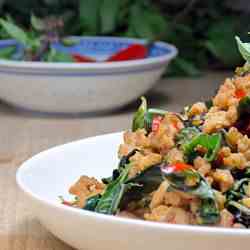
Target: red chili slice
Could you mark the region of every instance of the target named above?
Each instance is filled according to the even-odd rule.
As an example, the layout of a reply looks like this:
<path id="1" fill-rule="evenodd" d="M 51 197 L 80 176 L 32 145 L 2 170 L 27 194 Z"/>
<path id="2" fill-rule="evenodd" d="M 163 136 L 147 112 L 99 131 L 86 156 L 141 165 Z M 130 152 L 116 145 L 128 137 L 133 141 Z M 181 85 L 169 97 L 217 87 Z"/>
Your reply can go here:
<path id="1" fill-rule="evenodd" d="M 241 89 L 237 89 L 235 92 L 235 96 L 237 99 L 241 99 L 246 96 L 246 92 L 245 91 Z"/>
<path id="2" fill-rule="evenodd" d="M 65 200 L 61 203 L 64 205 L 69 206 L 73 206 L 72 202 L 66 201 Z"/>
<path id="3" fill-rule="evenodd" d="M 72 54 L 72 56 L 75 62 L 82 63 L 86 62 L 91 63 L 97 62 L 96 61 L 96 60 L 90 57 L 81 55 L 79 54 Z"/>
<path id="4" fill-rule="evenodd" d="M 166 165 L 168 166 L 164 167 L 164 171 L 168 172 L 169 173 L 179 172 L 192 168 L 192 166 L 188 164 L 180 162 L 178 163 L 176 163 L 172 165 Z"/>
<path id="5" fill-rule="evenodd" d="M 160 126 L 160 124 L 163 119 L 163 117 L 161 116 L 156 116 L 153 118 L 152 125 L 152 132 L 157 132 Z"/>
<path id="6" fill-rule="evenodd" d="M 129 47 L 118 52 L 113 55 L 106 60 L 107 62 L 122 61 L 132 60 L 143 59 L 147 57 L 148 55 L 148 47 L 140 44 L 134 44 L 130 46 Z"/>

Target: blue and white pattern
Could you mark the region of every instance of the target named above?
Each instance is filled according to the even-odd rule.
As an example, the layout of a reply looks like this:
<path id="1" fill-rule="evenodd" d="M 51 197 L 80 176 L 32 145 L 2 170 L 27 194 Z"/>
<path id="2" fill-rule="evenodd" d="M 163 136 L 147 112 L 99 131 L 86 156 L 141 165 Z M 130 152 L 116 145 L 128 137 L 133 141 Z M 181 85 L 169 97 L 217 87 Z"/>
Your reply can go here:
<path id="1" fill-rule="evenodd" d="M 145 44 L 145 41 L 138 39 L 129 39 L 109 37 L 75 37 L 79 42 L 71 47 L 67 47 L 59 43 L 55 43 L 53 46 L 56 50 L 68 53 L 75 53 L 83 55 L 90 56 L 100 61 L 106 59 L 111 55 L 125 48 L 132 44 L 137 43 Z M 152 58 L 166 55 L 172 52 L 172 48 L 166 44 L 159 43 L 155 43 L 151 48 L 148 58 Z M 13 40 L 2 40 L 0 43 L 0 49 L 10 46 L 17 45 L 17 50 L 13 58 L 17 60 L 23 52 L 23 46 L 19 44 Z"/>

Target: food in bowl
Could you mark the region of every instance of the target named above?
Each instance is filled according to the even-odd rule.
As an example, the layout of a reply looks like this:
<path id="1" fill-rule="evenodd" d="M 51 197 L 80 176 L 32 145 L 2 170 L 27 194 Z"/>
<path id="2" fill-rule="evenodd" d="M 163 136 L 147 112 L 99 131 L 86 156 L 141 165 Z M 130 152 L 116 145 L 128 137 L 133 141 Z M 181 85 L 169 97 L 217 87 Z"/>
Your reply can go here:
<path id="1" fill-rule="evenodd" d="M 68 191 L 77 198 L 72 202 L 63 201 L 64 204 L 99 213 L 165 223 L 180 224 L 217 226 L 222 227 L 245 228 L 250 227 L 250 87 L 250 74 L 246 66 L 237 70 L 237 74 L 232 78 L 227 78 L 213 98 L 206 102 L 198 102 L 185 108 L 181 113 L 176 113 L 158 109 L 148 108 L 146 99 L 142 97 L 142 102 L 133 119 L 132 130 L 124 132 L 124 142 L 120 146 L 118 155 L 120 159 L 119 165 L 113 172 L 112 177 L 104 178 L 100 181 L 92 177 L 82 176 Z"/>
<path id="2" fill-rule="evenodd" d="M 142 44 L 137 43 L 127 46 L 112 54 L 104 60 L 99 61 L 92 57 L 84 55 L 84 51 L 80 53 L 75 53 L 71 51 L 74 47 L 80 43 L 80 40 L 75 37 L 63 37 L 61 36 L 63 24 L 63 20 L 58 20 L 52 17 L 43 20 L 33 15 L 31 17 L 31 23 L 33 35 L 32 37 L 21 28 L 14 24 L 13 21 L 0 18 L 0 28 L 2 27 L 6 34 L 19 43 L 20 44 L 10 44 L 10 45 L 0 49 L 0 59 L 27 61 L 52 62 L 65 62 L 86 63 L 109 62 L 115 62 L 145 59 L 151 54 L 151 47 L 153 47 L 154 43 Z M 61 44 L 68 48 L 68 51 L 60 51 L 55 48 L 55 44 Z"/>
<path id="3" fill-rule="evenodd" d="M 70 188 L 69 192 L 77 197 L 73 203 L 63 203 L 68 205 L 105 214 L 109 214 L 153 221 L 180 224 L 203 225 L 244 228 L 250 226 L 250 119 L 249 115 L 250 109 L 250 99 L 249 95 L 250 74 L 226 79 L 216 95 L 210 102 L 198 102 L 185 108 L 182 113 L 175 113 L 157 109 L 149 109 L 144 97 L 140 106 L 134 117 L 132 131 L 124 132 L 124 142 L 119 149 L 120 164 L 113 172 L 112 176 L 99 181 L 94 178 L 83 176 Z"/>

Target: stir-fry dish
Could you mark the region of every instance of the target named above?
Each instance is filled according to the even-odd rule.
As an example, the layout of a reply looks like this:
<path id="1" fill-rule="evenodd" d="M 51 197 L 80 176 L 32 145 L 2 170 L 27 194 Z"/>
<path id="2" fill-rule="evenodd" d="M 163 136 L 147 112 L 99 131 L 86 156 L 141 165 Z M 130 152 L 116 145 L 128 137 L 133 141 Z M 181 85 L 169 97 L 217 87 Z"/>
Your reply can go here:
<path id="1" fill-rule="evenodd" d="M 119 154 L 120 162 L 111 176 L 100 181 L 83 175 L 68 191 L 76 196 L 76 200 L 72 202 L 63 201 L 64 204 L 99 213 L 165 223 L 197 225 L 206 225 L 223 227 L 244 228 L 250 227 L 250 76 L 248 62 L 244 67 L 237 69 L 234 77 L 226 79 L 212 99 L 205 102 L 198 102 L 184 108 L 183 112 L 177 113 L 147 107 L 146 99 L 142 97 L 142 102 L 134 117 L 131 130 L 124 133 L 124 142 L 120 145 Z M 244 47 L 244 43 L 238 40 L 240 46 Z"/>

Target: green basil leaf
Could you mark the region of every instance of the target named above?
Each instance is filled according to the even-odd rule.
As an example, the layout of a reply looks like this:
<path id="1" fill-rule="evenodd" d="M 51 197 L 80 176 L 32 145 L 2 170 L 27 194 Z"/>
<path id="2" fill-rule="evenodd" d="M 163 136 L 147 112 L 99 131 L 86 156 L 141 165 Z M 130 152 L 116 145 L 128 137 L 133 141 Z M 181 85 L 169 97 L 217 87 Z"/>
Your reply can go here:
<path id="1" fill-rule="evenodd" d="M 243 205 L 238 202 L 233 201 L 229 201 L 226 207 L 234 216 L 234 217 L 237 222 L 242 224 L 248 228 L 250 227 L 250 209 Z"/>
<path id="2" fill-rule="evenodd" d="M 144 198 L 151 193 L 156 190 L 159 186 L 164 180 L 163 173 L 162 175 L 161 168 L 161 164 L 157 164 L 152 166 L 141 172 L 134 177 L 127 180 L 126 184 L 130 184 L 133 186 L 125 193 L 121 202 L 121 207 L 126 205 L 127 204 L 132 201 L 138 201 Z"/>
<path id="3" fill-rule="evenodd" d="M 201 206 L 199 209 L 200 223 L 203 224 L 208 225 L 215 224 L 219 221 L 220 217 L 220 214 L 218 209 L 214 198 L 212 199 L 203 199 L 201 205 Z"/>
<path id="4" fill-rule="evenodd" d="M 87 199 L 85 206 L 82 208 L 85 210 L 91 211 L 95 211 L 97 205 L 100 200 L 101 196 L 100 194 L 93 196 Z"/>
<path id="5" fill-rule="evenodd" d="M 29 40 L 25 32 L 20 28 L 14 24 L 6 21 L 4 19 L 0 18 L 0 24 L 3 28 L 9 35 L 12 38 L 23 44 L 24 46 L 28 46 L 29 44 Z"/>
<path id="6" fill-rule="evenodd" d="M 120 161 L 118 165 L 118 168 L 113 170 L 113 173 L 111 177 L 105 178 L 102 179 L 103 183 L 108 184 L 117 179 L 126 167 L 130 162 L 130 157 L 131 157 L 136 154 L 139 150 L 137 149 L 135 149 L 131 151 L 128 155 L 124 156 L 120 159 Z"/>
<path id="7" fill-rule="evenodd" d="M 184 145 L 189 142 L 196 136 L 199 134 L 200 134 L 200 130 L 198 128 L 194 127 L 186 127 L 188 128 L 184 128 L 177 134 L 175 140 L 176 138 L 177 145 Z"/>
<path id="8" fill-rule="evenodd" d="M 235 38 L 237 42 L 239 50 L 243 58 L 248 62 L 250 62 L 250 43 L 243 43 L 237 35 Z"/>
<path id="9" fill-rule="evenodd" d="M 145 97 L 141 97 L 141 104 L 136 113 L 134 114 L 132 126 L 132 131 L 135 131 L 139 129 L 144 128 L 144 118 L 147 111 L 147 101 Z"/>
<path id="10" fill-rule="evenodd" d="M 96 212 L 106 214 L 115 214 L 117 211 L 119 207 L 121 199 L 125 192 L 129 189 L 131 185 L 129 184 L 125 184 L 126 181 L 128 177 L 128 173 L 130 168 L 129 164 L 123 171 L 119 177 L 114 181 L 108 184 L 95 209 Z"/>
<path id="11" fill-rule="evenodd" d="M 42 19 L 41 19 L 37 17 L 33 14 L 31 16 L 31 25 L 35 30 L 40 31 L 44 31 L 46 27 L 45 28 L 45 24 Z"/>
<path id="12" fill-rule="evenodd" d="M 197 155 L 197 154 L 195 150 L 197 146 L 201 146 L 205 148 L 207 152 L 204 157 L 208 162 L 214 161 L 216 157 L 219 149 L 220 149 L 222 139 L 222 135 L 220 134 L 215 134 L 211 135 L 205 134 L 200 134 L 196 136 L 192 139 L 192 140 L 186 143 L 181 146 L 184 152 L 184 153 L 188 160 L 188 162 L 192 162 L 193 160 Z"/>

